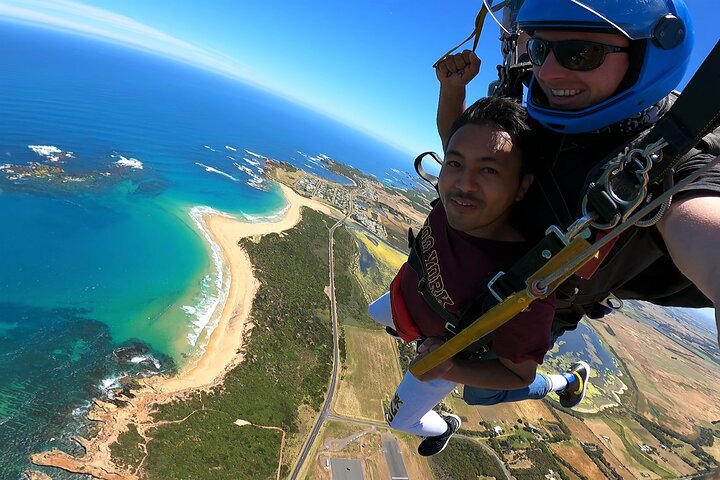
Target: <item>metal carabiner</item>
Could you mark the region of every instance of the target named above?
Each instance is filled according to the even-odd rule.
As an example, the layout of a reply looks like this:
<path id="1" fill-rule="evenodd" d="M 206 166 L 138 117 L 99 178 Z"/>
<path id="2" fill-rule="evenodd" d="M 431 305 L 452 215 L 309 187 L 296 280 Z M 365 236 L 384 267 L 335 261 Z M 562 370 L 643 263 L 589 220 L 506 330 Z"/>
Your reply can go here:
<path id="1" fill-rule="evenodd" d="M 627 149 L 618 155 L 616 159 L 608 163 L 597 183 L 591 183 L 582 200 L 582 211 L 584 216 L 589 215 L 589 193 L 592 188 L 601 189 L 605 204 L 613 206 L 606 211 L 615 211 L 614 216 L 610 219 L 605 218 L 604 223 L 595 221 L 591 224 L 594 228 L 605 230 L 613 228 L 619 223 L 626 221 L 643 202 L 648 195 L 649 173 L 653 164 L 662 160 L 662 148 L 668 144 L 662 139 L 643 148 Z"/>

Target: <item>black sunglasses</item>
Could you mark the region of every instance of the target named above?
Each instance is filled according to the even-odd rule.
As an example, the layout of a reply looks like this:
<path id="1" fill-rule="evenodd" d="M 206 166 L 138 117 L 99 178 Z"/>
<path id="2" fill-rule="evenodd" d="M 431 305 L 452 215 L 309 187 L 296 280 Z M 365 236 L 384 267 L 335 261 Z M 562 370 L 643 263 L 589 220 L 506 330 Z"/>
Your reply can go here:
<path id="1" fill-rule="evenodd" d="M 532 38 L 527 41 L 527 50 L 531 63 L 541 67 L 552 50 L 559 65 L 567 69 L 577 71 L 587 71 L 595 69 L 601 66 L 605 59 L 606 54 L 610 53 L 627 52 L 629 48 L 582 40 L 570 40 L 552 41 L 536 38 Z"/>

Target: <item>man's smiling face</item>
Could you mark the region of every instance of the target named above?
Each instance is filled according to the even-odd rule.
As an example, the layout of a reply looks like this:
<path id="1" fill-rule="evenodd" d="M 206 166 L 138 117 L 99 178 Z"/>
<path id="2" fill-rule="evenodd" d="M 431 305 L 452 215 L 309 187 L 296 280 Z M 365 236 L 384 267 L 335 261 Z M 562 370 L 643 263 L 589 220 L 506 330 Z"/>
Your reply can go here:
<path id="1" fill-rule="evenodd" d="M 453 135 L 448 144 L 438 183 L 438 189 L 450 226 L 455 229 L 477 237 L 502 240 L 508 232 L 510 214 L 512 205 L 523 197 L 532 180 L 531 175 L 522 175 L 522 158 L 520 152 L 514 145 L 508 133 L 490 125 L 465 124 Z"/>
<path id="2" fill-rule="evenodd" d="M 542 65 L 533 67 L 533 73 L 538 84 L 547 97 L 549 107 L 561 110 L 578 110 L 587 108 L 597 104 L 611 97 L 617 90 L 629 67 L 629 58 L 626 52 L 611 53 L 607 54 L 602 64 L 596 69 L 585 71 L 576 71 L 565 68 L 558 63 L 554 53 L 550 52 Z M 550 41 L 573 40 L 585 40 L 620 47 L 626 47 L 630 44 L 627 38 L 619 34 L 592 32 L 554 31 L 537 31 L 532 37 Z"/>

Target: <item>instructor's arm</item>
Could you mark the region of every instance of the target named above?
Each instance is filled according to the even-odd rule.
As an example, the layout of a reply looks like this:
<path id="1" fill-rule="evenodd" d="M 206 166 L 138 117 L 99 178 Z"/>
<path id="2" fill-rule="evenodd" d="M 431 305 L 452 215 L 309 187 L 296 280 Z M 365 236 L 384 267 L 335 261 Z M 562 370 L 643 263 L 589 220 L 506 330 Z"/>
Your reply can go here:
<path id="1" fill-rule="evenodd" d="M 668 212 L 658 224 L 658 228 L 677 268 L 694 283 L 715 305 L 715 315 L 718 328 L 718 342 L 720 346 L 720 251 L 720 196 L 696 196 L 673 203 Z"/>

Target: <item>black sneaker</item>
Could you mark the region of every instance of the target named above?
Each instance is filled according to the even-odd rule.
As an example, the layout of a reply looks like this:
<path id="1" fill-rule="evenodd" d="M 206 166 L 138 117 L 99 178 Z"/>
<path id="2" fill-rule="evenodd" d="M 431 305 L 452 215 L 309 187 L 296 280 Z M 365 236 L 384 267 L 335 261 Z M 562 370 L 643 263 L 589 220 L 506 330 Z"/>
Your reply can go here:
<path id="1" fill-rule="evenodd" d="M 560 404 L 566 408 L 574 408 L 582 401 L 585 395 L 591 370 L 588 364 L 583 361 L 572 363 L 570 371 L 575 377 L 575 381 L 572 381 L 565 390 L 558 392 L 560 399 Z"/>
<path id="2" fill-rule="evenodd" d="M 386 326 L 385 329 L 386 333 L 395 338 L 400 338 L 400 337 L 396 330 L 389 326 Z"/>
<path id="3" fill-rule="evenodd" d="M 458 431 L 462 422 L 458 416 L 451 414 L 441 414 L 442 417 L 448 425 L 446 432 L 440 435 L 425 438 L 418 447 L 418 453 L 422 456 L 431 456 L 442 452 L 446 447 L 452 435 Z"/>

